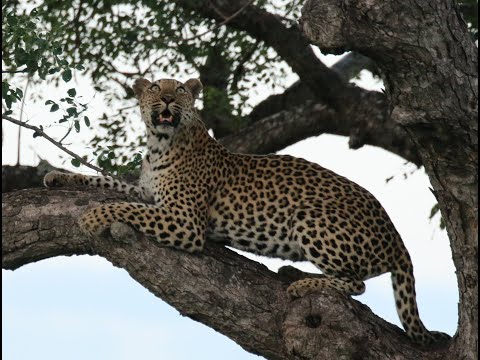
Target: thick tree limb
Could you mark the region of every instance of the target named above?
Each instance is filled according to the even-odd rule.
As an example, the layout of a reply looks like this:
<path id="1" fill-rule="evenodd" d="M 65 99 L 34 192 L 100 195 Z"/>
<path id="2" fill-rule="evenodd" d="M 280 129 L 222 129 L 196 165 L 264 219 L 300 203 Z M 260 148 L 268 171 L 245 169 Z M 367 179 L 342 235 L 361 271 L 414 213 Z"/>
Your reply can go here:
<path id="1" fill-rule="evenodd" d="M 302 104 L 307 101 L 316 101 L 316 96 L 311 89 L 300 80 L 293 84 L 282 93 L 272 95 L 267 98 L 255 106 L 249 114 L 249 119 L 253 122 L 274 114 Z M 353 52 L 348 54 L 330 67 L 331 70 L 337 72 L 342 79 L 347 82 L 359 74 L 361 70 L 367 69 L 375 73 L 379 72 L 372 60 L 358 53 Z M 365 104 L 366 107 L 372 106 L 372 104 Z M 378 107 L 378 104 L 373 105 Z"/>
<path id="2" fill-rule="evenodd" d="M 437 197 L 451 242 L 453 258 L 457 271 L 460 294 L 459 321 L 459 336 L 456 346 L 457 359 L 478 359 L 478 143 L 478 49 L 473 43 L 466 26 L 452 1 L 409 0 L 405 1 L 367 1 L 309 0 L 304 4 L 302 22 L 306 35 L 324 51 L 338 52 L 348 50 L 358 51 L 373 59 L 385 75 L 385 86 L 393 108 L 393 117 L 397 124 L 405 128 L 418 150 Z"/>
<path id="3" fill-rule="evenodd" d="M 366 144 L 379 147 L 396 154 L 417 165 L 421 164 L 417 151 L 403 129 L 390 120 L 380 124 L 373 119 L 368 123 L 359 122 L 357 118 L 347 118 L 339 116 L 336 112 L 322 104 L 308 102 L 304 105 L 292 108 L 267 117 L 232 135 L 219 139 L 221 143 L 233 152 L 262 154 L 275 152 L 306 138 L 328 133 L 350 137 L 350 148 L 358 148 Z"/>
<path id="4" fill-rule="evenodd" d="M 245 349 L 270 359 L 390 359 L 445 359 L 448 348 L 423 351 L 413 346 L 401 330 L 374 315 L 367 307 L 354 300 L 334 292 L 326 292 L 291 302 L 287 298 L 285 290 L 290 280 L 268 270 L 265 266 L 247 259 L 221 246 L 209 246 L 202 254 L 193 255 L 179 251 L 160 247 L 140 234 L 125 238 L 117 228 L 115 240 L 109 235 L 96 239 L 89 239 L 81 234 L 76 224 L 79 215 L 88 208 L 106 202 L 125 200 L 123 196 L 107 192 L 85 192 L 66 190 L 31 189 L 2 195 L 2 265 L 4 269 L 15 269 L 26 264 L 55 256 L 66 255 L 98 254 L 129 273 L 133 278 L 154 294 L 173 306 L 183 315 L 205 324 L 231 338 Z"/>

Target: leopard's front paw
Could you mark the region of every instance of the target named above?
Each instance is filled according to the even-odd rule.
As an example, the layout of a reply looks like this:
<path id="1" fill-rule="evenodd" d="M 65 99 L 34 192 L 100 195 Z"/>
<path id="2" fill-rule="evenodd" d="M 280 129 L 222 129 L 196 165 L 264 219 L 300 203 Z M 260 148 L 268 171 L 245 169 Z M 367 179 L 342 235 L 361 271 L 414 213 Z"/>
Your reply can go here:
<path id="1" fill-rule="evenodd" d="M 44 176 L 44 184 L 47 188 L 60 187 L 67 185 L 67 181 L 69 174 L 64 173 L 59 171 L 51 171 Z"/>
<path id="2" fill-rule="evenodd" d="M 89 210 L 82 215 L 78 221 L 81 230 L 86 234 L 92 236 L 98 236 L 104 232 L 109 227 L 110 223 L 106 217 L 102 214 L 100 208 L 94 208 Z"/>
<path id="3" fill-rule="evenodd" d="M 317 283 L 316 279 L 307 278 L 307 279 L 298 280 L 289 285 L 287 289 L 287 293 L 290 299 L 300 298 L 305 296 L 311 293 L 317 292 L 320 290 Z"/>

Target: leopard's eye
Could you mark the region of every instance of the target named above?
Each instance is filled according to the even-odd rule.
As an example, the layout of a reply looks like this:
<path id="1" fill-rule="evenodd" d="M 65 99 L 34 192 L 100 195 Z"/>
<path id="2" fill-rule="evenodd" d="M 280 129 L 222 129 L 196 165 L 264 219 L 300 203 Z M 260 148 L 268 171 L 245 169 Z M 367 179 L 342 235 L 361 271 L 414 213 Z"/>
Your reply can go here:
<path id="1" fill-rule="evenodd" d="M 186 92 L 185 88 L 181 87 L 179 87 L 176 89 L 177 93 L 182 94 L 186 93 Z"/>
<path id="2" fill-rule="evenodd" d="M 155 84 L 151 86 L 150 89 L 150 90 L 155 92 L 160 91 L 160 87 L 157 85 Z"/>

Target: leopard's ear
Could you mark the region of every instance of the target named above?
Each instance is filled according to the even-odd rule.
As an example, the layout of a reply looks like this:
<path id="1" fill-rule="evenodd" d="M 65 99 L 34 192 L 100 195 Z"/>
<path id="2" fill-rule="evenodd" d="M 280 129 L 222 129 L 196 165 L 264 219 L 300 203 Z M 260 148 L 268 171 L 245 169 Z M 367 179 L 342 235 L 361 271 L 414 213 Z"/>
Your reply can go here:
<path id="1" fill-rule="evenodd" d="M 142 94 L 145 88 L 151 84 L 151 82 L 145 79 L 141 78 L 140 78 L 136 80 L 132 88 L 134 92 L 136 97 L 139 98 Z"/>
<path id="2" fill-rule="evenodd" d="M 198 98 L 199 95 L 203 88 L 203 86 L 199 79 L 190 79 L 185 82 L 185 86 L 188 87 L 188 88 L 192 94 L 194 100 Z"/>

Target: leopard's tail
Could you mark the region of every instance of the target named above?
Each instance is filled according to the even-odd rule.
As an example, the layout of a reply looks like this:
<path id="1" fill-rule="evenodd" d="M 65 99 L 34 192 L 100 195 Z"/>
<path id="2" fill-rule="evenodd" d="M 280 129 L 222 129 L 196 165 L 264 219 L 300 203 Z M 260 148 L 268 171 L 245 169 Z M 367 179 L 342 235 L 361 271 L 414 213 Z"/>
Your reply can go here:
<path id="1" fill-rule="evenodd" d="M 402 256 L 397 257 L 397 263 L 395 267 L 391 272 L 392 281 L 397 312 L 401 322 L 408 336 L 415 342 L 424 345 L 428 345 L 440 341 L 444 341 L 450 338 L 447 334 L 436 332 L 431 332 L 425 327 L 420 318 L 416 300 L 415 284 L 415 280 L 413 272 L 413 265 L 406 249 Z"/>

